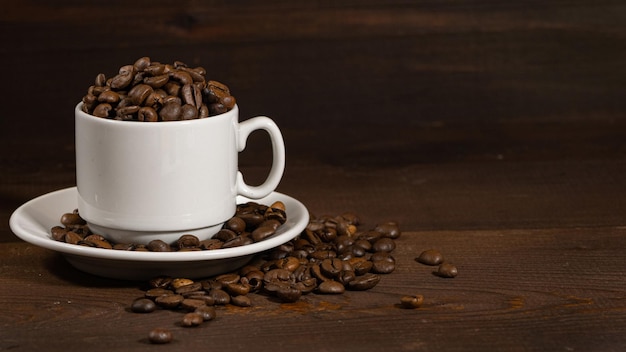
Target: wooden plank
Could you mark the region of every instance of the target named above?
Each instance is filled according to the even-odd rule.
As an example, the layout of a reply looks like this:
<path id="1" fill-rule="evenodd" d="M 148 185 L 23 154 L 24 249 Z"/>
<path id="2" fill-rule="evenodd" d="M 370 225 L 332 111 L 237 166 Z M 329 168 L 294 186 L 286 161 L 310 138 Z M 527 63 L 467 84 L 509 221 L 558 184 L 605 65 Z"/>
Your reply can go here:
<path id="1" fill-rule="evenodd" d="M 24 244 L 0 244 L 0 254 L 4 258 L 0 278 L 0 309 L 8 314 L 0 315 L 0 340 L 2 349 L 15 348 L 57 350 L 71 348 L 97 350 L 127 348 L 142 349 L 146 333 L 154 326 L 163 325 L 173 330 L 176 340 L 172 347 L 202 347 L 247 349 L 254 345 L 256 350 L 295 349 L 306 351 L 374 350 L 543 350 L 574 349 L 616 351 L 626 347 L 626 284 L 624 280 L 626 233 L 623 228 L 573 228 L 572 229 L 449 231 L 404 232 L 395 251 L 397 270 L 385 276 L 377 287 L 368 292 L 350 292 L 340 296 L 308 295 L 295 304 L 280 304 L 258 295 L 253 296 L 255 307 L 248 309 L 230 307 L 218 309 L 218 320 L 196 329 L 184 329 L 175 325 L 180 313 L 158 312 L 146 316 L 127 312 L 128 303 L 141 293 L 137 286 L 93 277 L 77 272 L 55 254 Z M 453 279 L 442 279 L 431 274 L 433 269 L 413 261 L 421 251 L 435 247 L 459 267 L 459 276 Z M 403 294 L 424 294 L 425 305 L 417 310 L 400 309 L 397 304 Z"/>

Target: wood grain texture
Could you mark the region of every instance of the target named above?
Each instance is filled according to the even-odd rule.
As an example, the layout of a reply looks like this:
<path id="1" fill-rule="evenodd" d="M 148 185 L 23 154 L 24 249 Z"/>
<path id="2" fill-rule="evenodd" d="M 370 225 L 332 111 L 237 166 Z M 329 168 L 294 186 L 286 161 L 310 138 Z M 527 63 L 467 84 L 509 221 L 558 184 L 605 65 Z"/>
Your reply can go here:
<path id="1" fill-rule="evenodd" d="M 218 319 L 196 329 L 186 329 L 175 325 L 181 313 L 162 311 L 144 315 L 127 312 L 130 302 L 142 293 L 138 286 L 93 277 L 77 272 L 55 254 L 24 244 L 1 244 L 0 254 L 12 260 L 3 266 L 0 309 L 9 313 L 0 318 L 2 348 L 17 347 L 28 350 L 43 348 L 55 350 L 67 345 L 96 350 L 132 348 L 140 350 L 147 345 L 141 341 L 152 327 L 163 326 L 171 328 L 176 338 L 171 348 L 197 348 L 201 347 L 243 349 L 256 345 L 259 351 L 280 349 L 309 351 L 372 350 L 525 350 L 565 350 L 572 349 L 617 351 L 626 346 L 624 327 L 626 323 L 626 282 L 622 278 L 626 265 L 624 229 L 607 228 L 549 230 L 490 230 L 405 232 L 398 241 L 398 248 L 394 253 L 398 265 L 396 271 L 383 277 L 379 285 L 367 292 L 349 292 L 338 296 L 309 294 L 294 304 L 280 304 L 260 295 L 252 295 L 254 306 L 250 308 L 223 307 L 218 310 Z M 455 279 L 443 279 L 432 275 L 433 268 L 417 263 L 414 259 L 421 251 L 435 247 L 460 269 Z M 398 308 L 399 298 L 406 294 L 423 294 L 425 304 L 415 311 Z M 44 341 L 38 336 L 55 336 L 54 341 Z"/>

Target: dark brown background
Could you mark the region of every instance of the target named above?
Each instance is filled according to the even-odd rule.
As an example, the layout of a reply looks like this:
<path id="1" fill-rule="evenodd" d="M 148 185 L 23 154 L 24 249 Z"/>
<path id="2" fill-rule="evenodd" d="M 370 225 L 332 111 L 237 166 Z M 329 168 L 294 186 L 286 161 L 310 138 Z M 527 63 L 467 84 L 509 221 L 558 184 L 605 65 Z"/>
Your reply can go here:
<path id="1" fill-rule="evenodd" d="M 19 241 L 6 225 L 12 211 L 27 200 L 50 191 L 74 185 L 73 110 L 99 71 L 112 76 L 119 67 L 145 55 L 162 62 L 182 61 L 206 67 L 210 77 L 228 84 L 237 98 L 243 119 L 258 115 L 271 116 L 282 129 L 287 149 L 287 168 L 279 190 L 300 199 L 314 214 L 358 211 L 369 225 L 388 219 L 398 220 L 405 233 L 398 257 L 399 273 L 371 295 L 348 295 L 342 310 L 320 313 L 326 299 L 311 298 L 313 308 L 291 314 L 300 329 L 322 329 L 344 320 L 363 328 L 351 342 L 364 350 L 382 348 L 378 338 L 400 330 L 392 349 L 417 350 L 499 349 L 518 350 L 619 350 L 626 347 L 624 228 L 626 185 L 626 98 L 626 5 L 621 1 L 264 1 L 119 1 L 87 2 L 66 0 L 50 3 L 42 1 L 5 2 L 0 13 L 0 64 L 3 84 L 0 89 L 0 215 L 1 295 L 11 313 L 0 325 L 0 348 L 33 346 L 32 336 L 20 331 L 33 320 L 45 336 L 59 335 L 55 321 L 28 305 L 15 311 L 15 303 L 24 301 L 6 285 L 34 285 L 52 296 L 38 301 L 33 290 L 23 293 L 39 307 L 58 294 L 94 296 L 93 285 L 107 287 L 104 300 L 120 302 L 109 318 L 124 325 L 123 303 L 133 288 L 120 289 L 73 271 L 58 256 Z M 466 268 L 453 284 L 438 281 L 412 285 L 412 257 L 427 245 L 445 248 Z M 67 319 L 78 317 L 81 327 L 94 340 L 73 338 L 74 347 L 87 348 L 120 332 L 111 327 L 98 334 L 97 306 L 67 307 Z M 239 161 L 250 182 L 262 182 L 270 155 L 264 135 L 255 135 Z M 223 319 L 221 333 L 246 320 L 249 329 L 264 321 L 271 327 L 258 341 L 274 341 L 283 325 L 271 305 L 252 317 L 235 312 Z M 422 316 L 393 309 L 394 296 L 422 289 L 432 301 Z M 325 341 L 315 340 L 327 350 L 344 347 L 340 328 Z M 269 345 L 244 338 L 239 347 Z M 297 337 L 287 338 L 286 346 L 302 348 Z M 26 271 L 44 273 L 45 281 L 21 273 Z M 217 346 L 228 346 L 227 338 L 216 338 Z M 381 319 L 387 328 L 374 326 Z"/>

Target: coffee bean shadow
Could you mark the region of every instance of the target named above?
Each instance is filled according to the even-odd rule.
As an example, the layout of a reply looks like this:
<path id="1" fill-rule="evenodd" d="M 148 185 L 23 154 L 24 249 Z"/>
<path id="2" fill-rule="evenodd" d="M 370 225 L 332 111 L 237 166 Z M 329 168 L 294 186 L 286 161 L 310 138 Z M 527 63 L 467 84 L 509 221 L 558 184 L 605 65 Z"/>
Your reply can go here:
<path id="1" fill-rule="evenodd" d="M 44 265 L 52 275 L 65 282 L 79 286 L 100 288 L 107 287 L 138 287 L 141 283 L 137 281 L 132 281 L 118 280 L 96 276 L 95 275 L 83 272 L 77 269 L 67 262 L 63 256 L 58 253 L 54 255 L 48 256 L 44 259 Z"/>

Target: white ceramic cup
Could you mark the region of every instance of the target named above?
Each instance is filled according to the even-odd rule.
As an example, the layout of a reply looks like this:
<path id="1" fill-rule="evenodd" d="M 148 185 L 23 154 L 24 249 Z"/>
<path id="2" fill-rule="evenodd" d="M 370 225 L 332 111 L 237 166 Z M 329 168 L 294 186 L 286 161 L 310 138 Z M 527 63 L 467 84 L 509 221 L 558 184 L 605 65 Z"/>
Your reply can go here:
<path id="1" fill-rule="evenodd" d="M 75 108 L 76 168 L 79 214 L 85 219 L 93 232 L 98 233 L 117 243 L 147 243 L 156 238 L 170 243 L 183 234 L 194 234 L 202 240 L 213 236 L 236 211 L 236 197 L 241 195 L 251 199 L 259 199 L 272 193 L 278 185 L 283 174 L 285 162 L 285 149 L 281 131 L 270 118 L 262 116 L 251 118 L 239 123 L 237 106 L 224 114 L 196 120 L 159 122 L 134 122 L 113 120 L 95 117 L 82 111 L 80 102 Z M 273 161 L 266 181 L 258 186 L 247 185 L 238 169 L 238 153 L 243 151 L 251 131 L 266 130 L 272 143 Z"/>

